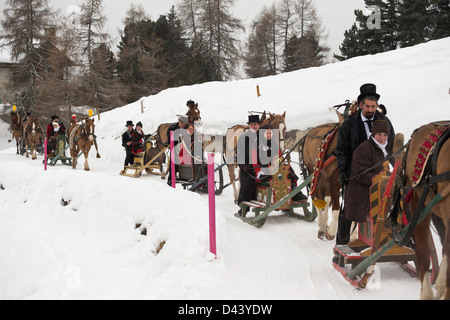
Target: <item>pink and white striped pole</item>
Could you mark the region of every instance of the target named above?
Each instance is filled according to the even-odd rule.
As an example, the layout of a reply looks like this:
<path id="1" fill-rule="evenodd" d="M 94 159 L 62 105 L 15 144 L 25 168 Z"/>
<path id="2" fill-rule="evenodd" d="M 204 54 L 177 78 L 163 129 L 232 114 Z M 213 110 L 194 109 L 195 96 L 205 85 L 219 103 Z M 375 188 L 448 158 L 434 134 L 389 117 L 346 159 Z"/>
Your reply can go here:
<path id="1" fill-rule="evenodd" d="M 175 162 L 175 145 L 174 136 L 174 132 L 172 131 L 170 135 L 171 139 L 171 170 L 172 184 L 172 188 L 176 189 L 176 181 Z"/>
<path id="2" fill-rule="evenodd" d="M 45 138 L 44 147 L 44 170 L 47 171 L 47 154 L 48 142 L 48 138 Z"/>
<path id="3" fill-rule="evenodd" d="M 214 158 L 214 154 L 209 152 L 208 157 L 208 181 L 209 203 L 209 213 L 210 235 L 210 252 L 215 255 L 217 260 L 217 255 L 216 232 L 216 220 L 215 197 L 215 181 Z"/>

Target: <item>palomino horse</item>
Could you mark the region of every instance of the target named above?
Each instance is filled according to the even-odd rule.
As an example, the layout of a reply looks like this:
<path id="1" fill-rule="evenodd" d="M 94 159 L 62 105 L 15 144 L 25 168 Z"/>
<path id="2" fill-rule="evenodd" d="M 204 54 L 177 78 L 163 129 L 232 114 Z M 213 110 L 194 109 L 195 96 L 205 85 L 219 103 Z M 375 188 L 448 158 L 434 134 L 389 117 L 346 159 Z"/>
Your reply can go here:
<path id="1" fill-rule="evenodd" d="M 236 125 L 228 130 L 227 136 L 224 140 L 225 144 L 224 149 L 222 149 L 226 151 L 226 156 L 233 155 L 235 159 L 227 159 L 227 166 L 229 174 L 230 182 L 233 188 L 235 202 L 237 203 L 239 194 L 238 188 L 236 186 L 236 179 L 235 168 L 237 167 L 236 158 L 236 152 L 239 137 L 248 129 L 248 125 Z M 261 127 L 268 124 L 272 125 L 273 129 L 279 130 L 280 134 L 280 148 L 284 153 L 285 143 L 284 145 L 287 128 L 285 122 L 286 116 L 286 112 L 282 115 L 277 115 L 270 113 L 268 119 L 265 111 L 261 119 Z"/>
<path id="2" fill-rule="evenodd" d="M 433 207 L 431 212 L 442 220 L 445 226 L 445 235 L 440 234 L 443 245 L 443 257 L 438 278 L 436 282 L 437 296 L 441 298 L 450 299 L 450 268 L 448 268 L 450 261 L 450 164 L 448 160 L 450 156 L 450 121 L 431 123 L 415 130 L 409 143 L 409 148 L 405 156 L 400 174 L 403 174 L 404 185 L 403 194 L 405 194 L 403 207 L 411 210 L 404 210 L 411 213 L 408 220 L 413 228 L 416 215 L 435 198 L 438 193 L 442 196 L 442 200 Z M 421 299 L 434 299 L 434 294 L 431 285 L 429 273 L 430 267 L 430 257 L 432 249 L 430 244 L 431 234 L 430 227 L 431 213 L 423 221 L 418 223 L 414 231 L 416 262 L 422 286 Z"/>
<path id="3" fill-rule="evenodd" d="M 22 128 L 23 130 L 23 124 L 18 113 L 12 111 L 11 116 L 11 121 L 12 135 L 12 139 L 7 142 L 10 143 L 15 139 L 16 140 L 17 154 L 19 154 L 19 146 L 23 137 L 23 133 Z"/>
<path id="4" fill-rule="evenodd" d="M 84 171 L 90 171 L 88 160 L 88 156 L 91 148 L 94 143 L 97 153 L 97 158 L 101 158 L 98 152 L 98 147 L 96 142 L 94 133 L 95 129 L 94 119 L 87 119 L 81 124 L 72 124 L 68 131 L 68 139 L 70 146 L 70 150 L 72 159 L 72 163 L 73 169 L 76 169 L 77 165 L 78 156 L 81 150 L 85 158 L 85 162 Z"/>
<path id="5" fill-rule="evenodd" d="M 299 154 L 300 162 L 304 179 L 307 179 L 310 175 L 315 174 L 314 178 L 311 184 L 311 196 L 314 205 L 318 210 L 318 223 L 319 227 L 318 238 L 323 239 L 333 240 L 336 236 L 338 219 L 340 210 L 340 201 L 339 203 L 341 185 L 338 180 L 339 173 L 338 173 L 336 157 L 333 155 L 337 145 L 339 123 L 319 125 L 308 132 L 301 142 Z M 332 222 L 328 226 L 328 213 L 330 202 L 332 210 Z"/>
<path id="6" fill-rule="evenodd" d="M 32 160 L 36 160 L 37 158 L 36 151 L 39 143 L 43 138 L 43 132 L 38 122 L 38 118 L 32 118 L 32 119 L 27 122 L 29 122 L 24 133 L 25 139 L 26 157 L 29 158 L 28 146 L 31 150 Z"/>

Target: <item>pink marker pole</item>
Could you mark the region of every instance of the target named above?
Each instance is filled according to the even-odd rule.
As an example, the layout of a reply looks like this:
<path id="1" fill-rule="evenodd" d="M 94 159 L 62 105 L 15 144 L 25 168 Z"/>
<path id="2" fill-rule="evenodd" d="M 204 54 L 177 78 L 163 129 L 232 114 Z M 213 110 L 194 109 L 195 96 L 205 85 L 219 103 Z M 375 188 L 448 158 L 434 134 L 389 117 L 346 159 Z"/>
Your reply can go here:
<path id="1" fill-rule="evenodd" d="M 48 138 L 45 138 L 44 147 L 44 170 L 47 171 L 47 152 L 48 142 Z"/>
<path id="2" fill-rule="evenodd" d="M 217 260 L 216 230 L 216 220 L 215 197 L 215 183 L 214 160 L 214 153 L 209 153 L 208 156 L 208 181 L 209 203 L 209 211 L 210 233 L 210 252 L 215 255 Z"/>
<path id="3" fill-rule="evenodd" d="M 172 184 L 172 188 L 176 189 L 176 181 L 175 162 L 175 144 L 174 137 L 174 133 L 172 130 L 170 137 L 171 135 L 171 170 Z"/>

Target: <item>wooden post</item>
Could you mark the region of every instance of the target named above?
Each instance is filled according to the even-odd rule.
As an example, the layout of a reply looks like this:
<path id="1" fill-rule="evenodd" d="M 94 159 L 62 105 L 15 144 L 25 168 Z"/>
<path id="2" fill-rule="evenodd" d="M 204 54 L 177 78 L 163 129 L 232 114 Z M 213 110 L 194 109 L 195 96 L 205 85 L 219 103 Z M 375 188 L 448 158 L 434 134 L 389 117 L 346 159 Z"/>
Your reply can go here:
<path id="1" fill-rule="evenodd" d="M 144 100 L 141 100 L 141 112 L 143 115 L 144 111 Z"/>
<path id="2" fill-rule="evenodd" d="M 260 92 L 260 88 L 258 83 L 257 88 L 257 97 L 260 97 L 261 96 Z"/>
<path id="3" fill-rule="evenodd" d="M 214 157 L 214 153 L 208 153 L 208 182 L 209 204 L 209 212 L 210 234 L 210 252 L 215 255 L 216 260 L 217 258 L 216 232 L 216 220 L 215 197 L 215 182 Z"/>
<path id="4" fill-rule="evenodd" d="M 47 171 L 47 154 L 48 142 L 48 138 L 45 138 L 44 147 L 44 170 Z"/>

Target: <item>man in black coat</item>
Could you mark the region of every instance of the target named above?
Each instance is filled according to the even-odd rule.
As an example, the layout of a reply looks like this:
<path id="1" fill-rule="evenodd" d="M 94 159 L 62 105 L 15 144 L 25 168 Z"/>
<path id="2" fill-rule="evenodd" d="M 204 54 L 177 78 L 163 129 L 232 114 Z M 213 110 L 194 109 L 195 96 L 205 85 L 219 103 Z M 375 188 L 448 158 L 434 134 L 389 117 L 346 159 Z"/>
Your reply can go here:
<path id="1" fill-rule="evenodd" d="M 258 115 L 250 115 L 248 123 L 250 130 L 245 133 L 240 139 L 245 139 L 244 142 L 245 148 L 242 148 L 242 142 L 238 142 L 238 165 L 240 169 L 240 190 L 238 200 L 238 205 L 246 201 L 256 200 L 256 175 L 251 154 L 259 151 L 257 150 L 259 143 L 258 134 L 261 124 L 260 119 Z M 241 209 L 238 214 L 242 214 Z"/>
<path id="2" fill-rule="evenodd" d="M 361 93 L 358 98 L 359 110 L 348 118 L 342 125 L 339 130 L 338 141 L 336 152 L 339 175 L 339 181 L 345 190 L 350 175 L 353 153 L 360 144 L 368 140 L 372 134 L 372 126 L 375 121 L 382 120 L 386 121 L 390 128 L 389 139 L 389 143 L 386 149 L 390 157 L 393 153 L 393 145 L 395 138 L 395 131 L 389 119 L 378 111 L 380 95 L 376 92 L 377 88 L 374 84 L 365 84 L 360 88 Z M 351 221 L 346 221 L 344 212 L 340 212 L 337 235 L 337 245 L 347 245 L 350 239 Z"/>
<path id="3" fill-rule="evenodd" d="M 127 166 L 132 165 L 133 165 L 134 161 L 134 158 L 132 150 L 132 136 L 134 129 L 134 125 L 132 121 L 127 121 L 126 128 L 127 126 L 127 130 L 122 136 L 122 146 L 125 148 L 126 152 L 126 156 L 124 166 L 124 171 Z M 124 172 L 125 171 L 120 172 L 123 174 Z"/>

